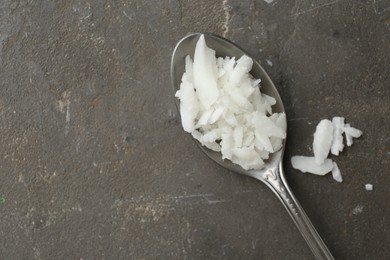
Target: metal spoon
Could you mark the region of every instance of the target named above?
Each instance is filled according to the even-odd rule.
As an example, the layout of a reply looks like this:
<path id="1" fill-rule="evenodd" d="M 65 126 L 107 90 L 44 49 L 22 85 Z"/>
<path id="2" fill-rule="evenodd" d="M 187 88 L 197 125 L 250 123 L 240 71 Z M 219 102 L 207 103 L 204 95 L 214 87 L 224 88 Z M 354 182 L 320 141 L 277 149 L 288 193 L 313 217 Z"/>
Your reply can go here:
<path id="1" fill-rule="evenodd" d="M 317 259 L 334 259 L 327 247 L 313 226 L 311 222 L 291 191 L 286 181 L 282 165 L 282 160 L 284 151 L 285 143 L 283 144 L 283 148 L 277 152 L 272 154 L 266 162 L 266 167 L 261 170 L 245 170 L 239 166 L 226 160 L 222 160 L 221 154 L 208 149 L 197 142 L 200 148 L 213 160 L 222 166 L 228 169 L 241 174 L 255 178 L 265 183 L 276 195 L 286 209 Z M 185 70 L 185 58 L 187 55 L 194 56 L 195 46 L 201 34 L 202 33 L 195 33 L 185 37 L 179 41 L 174 50 L 171 62 L 171 78 L 175 92 L 179 89 L 182 76 Z M 217 57 L 223 57 L 227 56 L 239 58 L 244 54 L 250 56 L 242 49 L 233 43 L 219 36 L 211 34 L 204 34 L 207 45 L 216 51 Z M 250 73 L 256 78 L 261 78 L 262 92 L 275 98 L 277 102 L 273 107 L 273 112 L 285 112 L 283 103 L 275 86 L 267 74 L 257 61 L 253 59 L 253 67 Z M 179 102 L 176 98 L 176 104 L 179 109 Z"/>

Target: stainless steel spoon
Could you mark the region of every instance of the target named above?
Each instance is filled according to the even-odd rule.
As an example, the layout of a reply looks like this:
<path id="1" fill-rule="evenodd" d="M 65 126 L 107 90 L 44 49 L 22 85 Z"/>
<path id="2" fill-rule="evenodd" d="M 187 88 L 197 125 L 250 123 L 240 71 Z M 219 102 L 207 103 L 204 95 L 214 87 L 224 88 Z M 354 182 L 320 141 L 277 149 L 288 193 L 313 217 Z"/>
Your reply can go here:
<path id="1" fill-rule="evenodd" d="M 261 170 L 246 170 L 226 160 L 222 160 L 221 154 L 208 149 L 197 142 L 200 148 L 213 160 L 222 166 L 228 169 L 241 174 L 255 178 L 265 183 L 276 195 L 286 209 L 317 259 L 334 259 L 327 247 L 313 226 L 311 222 L 291 191 L 286 181 L 282 165 L 285 142 L 282 149 L 270 156 L 266 163 L 266 167 Z M 195 46 L 201 34 L 202 33 L 195 33 L 185 37 L 179 41 L 174 50 L 171 62 L 171 78 L 175 92 L 179 89 L 182 76 L 185 70 L 185 58 L 187 55 L 194 56 Z M 219 36 L 211 34 L 204 34 L 207 45 L 216 51 L 217 57 L 223 57 L 227 56 L 239 58 L 244 54 L 250 56 L 242 49 L 233 43 Z M 285 112 L 283 103 L 277 90 L 273 83 L 267 74 L 257 61 L 253 59 L 253 67 L 250 73 L 256 78 L 261 78 L 262 92 L 275 98 L 277 102 L 273 107 L 273 112 Z M 176 104 L 179 109 L 179 102 L 176 98 Z"/>

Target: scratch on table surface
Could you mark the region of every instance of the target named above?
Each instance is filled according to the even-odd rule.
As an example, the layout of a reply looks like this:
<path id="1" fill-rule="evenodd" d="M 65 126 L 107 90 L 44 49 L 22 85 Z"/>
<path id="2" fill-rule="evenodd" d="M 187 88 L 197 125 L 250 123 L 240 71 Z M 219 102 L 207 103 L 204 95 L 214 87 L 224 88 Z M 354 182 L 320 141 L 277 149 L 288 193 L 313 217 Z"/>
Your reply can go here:
<path id="1" fill-rule="evenodd" d="M 225 19 L 223 25 L 223 34 L 222 34 L 225 38 L 228 33 L 229 31 L 229 25 L 231 18 L 230 9 L 231 9 L 229 5 L 227 4 L 228 0 L 223 0 L 222 3 L 222 7 L 224 11 Z"/>
<path id="2" fill-rule="evenodd" d="M 181 201 L 192 199 L 198 199 L 200 198 L 205 200 L 208 204 L 212 204 L 224 202 L 227 202 L 227 200 L 221 199 L 211 199 L 216 196 L 216 194 L 210 193 L 200 193 L 198 194 L 188 194 L 176 196 L 167 196 L 166 199 L 169 200 L 175 200 L 176 202 Z M 240 194 L 255 192 L 253 191 L 255 190 L 244 190 L 242 191 L 237 191 L 233 193 L 237 195 Z"/>
<path id="3" fill-rule="evenodd" d="M 127 18 L 131 21 L 134 19 L 132 18 L 123 10 L 122 12 L 126 18 Z"/>
<path id="4" fill-rule="evenodd" d="M 197 204 L 201 204 L 212 205 L 229 202 L 230 201 L 224 198 L 219 198 L 215 193 L 197 193 L 195 194 L 173 195 L 162 195 L 154 197 L 144 196 L 134 197 L 127 199 L 119 199 L 115 200 L 111 207 L 119 216 L 123 216 L 128 221 L 133 221 L 141 223 L 146 223 L 158 221 L 177 209 L 177 205 L 186 205 L 191 206 Z M 232 194 L 247 194 L 255 191 L 253 190 L 244 190 L 235 192 Z"/>
<path id="5" fill-rule="evenodd" d="M 38 259 L 37 260 L 41 259 L 41 255 L 40 251 L 38 247 L 34 246 L 33 249 L 34 255 L 34 259 Z"/>
<path id="6" fill-rule="evenodd" d="M 289 121 L 306 121 L 310 118 L 304 117 L 300 117 L 302 118 L 291 118 L 287 120 Z"/>
<path id="7" fill-rule="evenodd" d="M 252 243 L 252 249 L 255 249 L 258 241 L 257 237 L 254 241 L 252 241 L 251 245 Z"/>
<path id="8" fill-rule="evenodd" d="M 311 7 L 313 8 L 306 9 L 306 10 L 295 13 L 292 15 L 295 17 L 299 16 L 303 14 L 309 13 L 322 8 L 328 6 L 335 4 L 341 1 L 342 0 L 337 0 L 327 3 L 322 4 L 317 6 Z"/>
<path id="9" fill-rule="evenodd" d="M 192 194 L 186 195 L 172 196 L 171 198 L 176 200 L 179 199 L 179 200 L 181 199 L 198 198 L 202 198 L 207 197 L 215 195 L 211 193 L 205 193 L 203 194 Z"/>
<path id="10" fill-rule="evenodd" d="M 65 123 L 66 121 L 65 129 L 65 133 L 67 134 L 69 129 L 70 115 L 70 103 L 71 105 L 70 98 L 71 92 L 69 91 L 64 91 L 62 94 L 62 99 L 57 101 L 58 107 L 61 113 L 65 114 Z"/>
<path id="11" fill-rule="evenodd" d="M 18 178 L 18 182 L 22 184 L 26 190 L 28 204 L 28 208 L 31 208 L 31 195 L 30 190 L 25 180 L 24 181 L 24 177 L 22 173 L 20 173 Z"/>
<path id="12" fill-rule="evenodd" d="M 75 12 L 79 17 L 79 27 L 83 28 L 81 29 L 86 29 L 87 26 L 83 26 L 83 23 L 87 20 L 92 17 L 92 10 L 91 5 L 89 2 L 85 1 L 78 1 L 78 3 L 77 4 L 73 6 L 73 12 Z"/>
<path id="13" fill-rule="evenodd" d="M 295 36 L 297 32 L 297 28 L 296 19 L 298 17 L 294 17 L 292 14 L 291 16 L 293 17 L 292 22 L 294 27 L 293 28 L 292 32 L 288 37 L 286 41 L 284 43 L 281 49 L 280 54 L 281 55 L 285 53 L 288 45 L 290 42 Z M 291 13 L 294 13 L 297 8 L 297 1 L 295 1 L 294 5 L 291 10 Z"/>
<path id="14" fill-rule="evenodd" d="M 375 14 L 381 14 L 389 10 L 390 10 L 390 1 L 386 0 L 379 0 L 377 3 L 377 0 L 373 0 L 373 7 Z M 379 5 L 383 3 L 386 3 L 384 4 L 385 6 L 387 2 L 387 6 L 383 7 L 381 6 L 379 6 L 383 8 L 378 8 L 378 2 L 379 4 Z"/>

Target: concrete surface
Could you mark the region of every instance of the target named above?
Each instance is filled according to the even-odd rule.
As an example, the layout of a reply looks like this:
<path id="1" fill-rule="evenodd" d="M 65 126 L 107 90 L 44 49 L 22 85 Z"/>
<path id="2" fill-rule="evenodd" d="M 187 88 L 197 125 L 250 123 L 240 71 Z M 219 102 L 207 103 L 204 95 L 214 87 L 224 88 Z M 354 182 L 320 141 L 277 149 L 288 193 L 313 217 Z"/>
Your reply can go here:
<path id="1" fill-rule="evenodd" d="M 170 56 L 177 41 L 190 32 L 205 31 L 224 35 L 244 48 L 261 62 L 277 85 L 286 104 L 289 124 L 285 169 L 293 190 L 327 244 L 337 259 L 390 259 L 390 225 L 390 143 L 389 136 L 390 88 L 389 84 L 390 52 L 390 2 L 386 0 L 340 0 L 252 1 L 185 1 L 75 0 L 63 1 L 1 0 L 0 12 L 0 259 L 313 259 L 307 246 L 278 200 L 263 184 L 225 170 L 208 159 L 182 130 L 173 99 L 169 76 Z M 344 177 L 343 184 L 336 183 L 330 176 L 320 177 L 302 174 L 290 168 L 289 157 L 296 154 L 309 155 L 315 125 L 321 118 L 330 118 L 337 115 L 345 116 L 347 121 L 364 131 L 364 135 L 336 159 Z M 368 193 L 364 188 L 365 183 L 372 183 L 375 189 Z"/>

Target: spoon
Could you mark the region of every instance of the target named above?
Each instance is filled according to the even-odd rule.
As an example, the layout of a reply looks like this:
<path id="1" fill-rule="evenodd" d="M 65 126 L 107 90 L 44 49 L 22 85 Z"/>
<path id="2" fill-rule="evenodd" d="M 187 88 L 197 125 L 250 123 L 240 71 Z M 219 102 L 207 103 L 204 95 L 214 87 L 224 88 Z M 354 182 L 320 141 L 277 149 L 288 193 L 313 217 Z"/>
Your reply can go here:
<path id="1" fill-rule="evenodd" d="M 270 155 L 269 159 L 265 161 L 266 165 L 262 170 L 245 170 L 239 166 L 227 160 L 222 160 L 222 156 L 219 152 L 215 152 L 203 146 L 197 141 L 195 141 L 207 156 L 222 166 L 232 171 L 248 176 L 252 177 L 263 182 L 272 190 L 282 203 L 291 217 L 310 248 L 316 259 L 334 259 L 330 252 L 314 227 L 287 184 L 283 169 L 282 162 L 286 139 L 284 140 L 283 147 L 278 151 Z M 202 33 L 195 33 L 187 36 L 180 40 L 176 46 L 173 53 L 171 63 L 171 78 L 175 92 L 180 88 L 181 78 L 185 70 L 185 56 L 190 55 L 193 59 L 196 44 Z M 224 57 L 226 56 L 239 58 L 243 55 L 250 56 L 238 46 L 224 38 L 216 35 L 203 33 L 208 47 L 214 49 L 217 57 Z M 277 101 L 273 108 L 274 112 L 280 113 L 285 111 L 281 98 L 271 79 L 257 61 L 253 59 L 253 66 L 250 73 L 256 78 L 261 78 L 262 92 L 275 98 Z M 175 98 L 177 108 L 179 108 L 179 101 Z"/>

